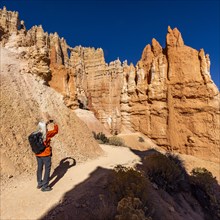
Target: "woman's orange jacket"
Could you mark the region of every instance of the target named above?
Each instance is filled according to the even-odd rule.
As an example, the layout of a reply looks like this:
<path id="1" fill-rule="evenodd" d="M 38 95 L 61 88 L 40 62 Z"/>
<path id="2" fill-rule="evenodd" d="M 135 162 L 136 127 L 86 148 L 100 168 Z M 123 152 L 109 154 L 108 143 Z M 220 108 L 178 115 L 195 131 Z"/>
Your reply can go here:
<path id="1" fill-rule="evenodd" d="M 50 131 L 47 132 L 46 136 L 46 140 L 44 141 L 44 145 L 46 146 L 45 150 L 41 153 L 40 154 L 36 154 L 37 157 L 41 157 L 50 156 L 52 155 L 52 149 L 50 145 L 51 138 L 57 134 L 58 132 L 58 126 L 56 123 L 54 126 L 54 129 Z"/>

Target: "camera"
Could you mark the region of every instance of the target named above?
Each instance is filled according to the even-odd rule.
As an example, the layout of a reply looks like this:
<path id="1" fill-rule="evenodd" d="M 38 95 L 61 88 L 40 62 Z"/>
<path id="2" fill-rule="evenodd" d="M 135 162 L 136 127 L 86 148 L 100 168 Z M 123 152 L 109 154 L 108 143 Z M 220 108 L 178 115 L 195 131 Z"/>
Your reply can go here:
<path id="1" fill-rule="evenodd" d="M 46 125 L 47 125 L 54 122 L 53 120 L 48 120 L 50 121 L 47 121 Z"/>

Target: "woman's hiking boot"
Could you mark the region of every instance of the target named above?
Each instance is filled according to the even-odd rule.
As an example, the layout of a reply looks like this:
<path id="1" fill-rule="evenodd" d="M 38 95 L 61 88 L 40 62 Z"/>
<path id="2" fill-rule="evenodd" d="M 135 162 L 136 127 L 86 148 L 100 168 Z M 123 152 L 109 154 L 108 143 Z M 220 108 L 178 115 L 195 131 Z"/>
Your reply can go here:
<path id="1" fill-rule="evenodd" d="M 48 186 L 48 187 L 43 188 L 45 187 L 41 188 L 42 193 L 43 192 L 50 191 L 52 190 L 52 188 Z"/>

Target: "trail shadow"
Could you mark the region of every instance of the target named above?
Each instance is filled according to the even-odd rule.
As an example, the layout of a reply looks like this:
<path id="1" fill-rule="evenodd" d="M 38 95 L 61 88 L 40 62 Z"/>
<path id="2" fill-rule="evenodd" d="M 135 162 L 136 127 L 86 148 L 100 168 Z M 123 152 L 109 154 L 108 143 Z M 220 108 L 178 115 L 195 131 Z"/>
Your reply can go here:
<path id="1" fill-rule="evenodd" d="M 49 185 L 51 187 L 52 187 L 64 176 L 68 169 L 76 165 L 76 163 L 75 159 L 74 159 L 70 157 L 65 157 L 67 158 L 62 159 L 59 164 L 54 170 L 54 171 L 50 178 L 50 181 L 53 180 Z"/>
<path id="2" fill-rule="evenodd" d="M 86 220 L 84 219 L 92 220 L 113 219 L 116 212 L 116 208 L 113 204 L 112 197 L 108 192 L 107 188 L 109 180 L 109 175 L 112 171 L 108 169 L 100 167 L 97 167 L 94 171 L 90 173 L 89 177 L 84 181 L 75 186 L 74 188 L 65 193 L 65 194 L 60 202 L 41 217 L 40 220 L 50 220 L 54 219 L 59 220 Z M 103 217 L 108 215 L 108 218 Z"/>
<path id="3" fill-rule="evenodd" d="M 155 154 L 162 154 L 160 152 L 154 149 L 150 149 L 142 151 L 133 149 L 130 149 L 132 152 L 141 158 L 141 162 L 143 162 L 144 158 L 147 156 Z"/>

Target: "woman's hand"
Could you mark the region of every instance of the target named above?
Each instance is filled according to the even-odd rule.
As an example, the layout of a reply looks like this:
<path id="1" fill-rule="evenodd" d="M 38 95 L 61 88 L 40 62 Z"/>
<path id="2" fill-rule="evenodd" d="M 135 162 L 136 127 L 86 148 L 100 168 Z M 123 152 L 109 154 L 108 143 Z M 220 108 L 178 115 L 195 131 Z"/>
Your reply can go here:
<path id="1" fill-rule="evenodd" d="M 46 126 L 47 125 L 51 123 L 54 123 L 54 120 L 50 120 L 46 122 Z"/>

